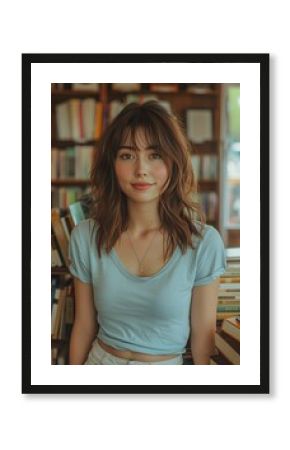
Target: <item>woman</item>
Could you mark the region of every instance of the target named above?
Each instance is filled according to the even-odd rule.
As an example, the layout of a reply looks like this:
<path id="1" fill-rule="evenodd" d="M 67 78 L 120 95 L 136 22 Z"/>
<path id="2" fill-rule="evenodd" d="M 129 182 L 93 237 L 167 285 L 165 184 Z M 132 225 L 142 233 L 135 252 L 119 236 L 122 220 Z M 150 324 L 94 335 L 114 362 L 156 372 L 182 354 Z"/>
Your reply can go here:
<path id="1" fill-rule="evenodd" d="M 214 228 L 204 224 L 198 204 L 194 203 L 195 184 L 190 157 L 189 144 L 181 127 L 176 118 L 168 113 L 156 102 L 151 101 L 142 105 L 134 104 L 127 105 L 106 130 L 99 147 L 91 172 L 91 180 L 94 203 L 91 218 L 82 222 L 72 231 L 70 243 L 71 272 L 74 277 L 75 289 L 75 320 L 70 341 L 70 364 L 183 364 L 182 356 L 190 335 L 194 364 L 208 364 L 214 348 L 214 336 L 216 325 L 216 312 L 219 277 L 225 270 L 224 247 L 220 236 Z"/>

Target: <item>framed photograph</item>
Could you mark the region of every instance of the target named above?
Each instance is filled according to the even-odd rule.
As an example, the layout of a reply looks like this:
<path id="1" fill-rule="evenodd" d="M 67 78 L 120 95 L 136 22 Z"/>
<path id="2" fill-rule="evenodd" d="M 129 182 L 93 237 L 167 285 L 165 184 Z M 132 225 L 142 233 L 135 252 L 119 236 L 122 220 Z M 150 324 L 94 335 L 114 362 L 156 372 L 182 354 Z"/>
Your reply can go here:
<path id="1" fill-rule="evenodd" d="M 22 54 L 22 376 L 22 393 L 169 394 L 248 394 L 269 393 L 269 54 Z M 196 274 L 190 297 L 185 304 L 180 297 L 185 288 L 182 269 L 172 270 L 168 283 L 175 277 L 176 299 L 172 287 L 162 311 L 155 304 L 156 316 L 151 312 L 151 320 L 145 307 L 143 316 L 137 316 L 122 305 L 115 309 L 115 323 L 110 320 L 104 303 L 96 313 L 100 318 L 98 341 L 104 358 L 108 353 L 110 362 L 87 362 L 95 359 L 68 359 L 71 336 L 76 314 L 74 277 L 79 276 L 73 267 L 76 251 L 71 233 L 82 223 L 88 225 L 99 213 L 94 208 L 94 191 L 101 182 L 109 186 L 103 172 L 93 187 L 92 181 L 100 156 L 110 152 L 117 135 L 117 124 L 122 124 L 131 111 L 140 111 L 140 104 L 173 124 L 165 140 L 175 156 L 181 147 L 174 147 L 179 132 L 170 133 L 176 126 L 186 138 L 186 151 L 187 171 L 195 173 L 190 182 L 196 189 L 190 205 L 199 204 L 209 233 L 216 233 L 224 247 L 226 264 L 212 272 L 212 278 L 201 275 L 203 260 L 193 256 L 201 282 Z M 123 142 L 116 147 L 121 169 L 115 168 L 121 196 L 132 202 L 125 211 L 133 217 L 132 205 L 151 195 L 151 206 L 163 169 L 167 183 L 174 170 L 156 143 L 138 148 Z M 160 273 L 169 267 L 177 253 L 158 266 L 158 239 L 150 249 L 151 242 L 138 248 L 125 227 L 132 252 L 127 266 L 112 246 L 114 270 L 107 265 L 106 283 L 96 282 L 93 271 L 86 276 L 86 263 L 79 264 L 80 282 L 92 286 L 95 306 L 99 300 L 98 283 L 115 293 L 119 290 L 116 267 L 128 275 L 122 292 L 136 292 L 130 284 L 130 278 L 155 279 L 154 290 L 157 299 L 165 295 L 157 281 Z M 190 313 L 195 298 L 210 290 L 197 289 L 219 281 L 212 352 L 203 359 L 192 345 L 192 331 L 197 322 Z M 142 300 L 150 299 L 148 284 L 142 284 Z M 156 265 L 151 273 L 145 257 L 149 252 Z M 186 215 L 176 205 L 175 227 L 181 216 L 184 222 Z M 173 230 L 167 242 L 178 242 L 178 233 Z M 164 185 L 156 198 L 168 198 Z M 107 205 L 108 212 L 116 210 L 112 200 Z M 125 341 L 131 345 L 122 347 L 113 343 Z M 115 324 L 124 323 L 123 331 Z M 150 139 L 139 134 L 136 139 Z M 131 183 L 126 184 L 125 176 L 130 177 Z M 148 183 L 147 170 L 153 181 Z M 140 183 L 132 179 L 140 175 Z"/>

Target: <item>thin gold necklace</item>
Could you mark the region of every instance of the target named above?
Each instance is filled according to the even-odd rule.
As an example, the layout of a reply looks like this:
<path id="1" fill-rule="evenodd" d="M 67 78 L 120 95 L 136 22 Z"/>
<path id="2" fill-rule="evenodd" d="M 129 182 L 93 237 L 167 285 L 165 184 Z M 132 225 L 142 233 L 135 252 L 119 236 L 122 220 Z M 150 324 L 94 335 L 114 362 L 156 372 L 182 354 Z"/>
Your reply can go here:
<path id="1" fill-rule="evenodd" d="M 138 262 L 139 267 L 138 268 L 141 275 L 144 273 L 144 268 L 142 264 L 150 248 L 157 233 L 160 229 L 157 229 L 154 234 L 149 244 L 149 245 L 142 258 L 140 260 L 135 249 L 133 243 L 129 234 L 128 229 L 126 232 L 128 236 L 130 244 L 131 244 L 132 248 Z"/>

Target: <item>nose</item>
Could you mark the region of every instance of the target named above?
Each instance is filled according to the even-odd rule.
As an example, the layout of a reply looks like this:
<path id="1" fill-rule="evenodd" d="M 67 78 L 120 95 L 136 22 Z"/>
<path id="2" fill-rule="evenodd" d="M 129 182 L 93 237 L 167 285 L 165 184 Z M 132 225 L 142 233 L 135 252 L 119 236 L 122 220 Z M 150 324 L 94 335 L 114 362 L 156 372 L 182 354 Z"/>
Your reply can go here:
<path id="1" fill-rule="evenodd" d="M 148 166 L 147 162 L 143 156 L 138 155 L 135 161 L 135 175 L 138 176 L 143 176 L 148 174 Z"/>

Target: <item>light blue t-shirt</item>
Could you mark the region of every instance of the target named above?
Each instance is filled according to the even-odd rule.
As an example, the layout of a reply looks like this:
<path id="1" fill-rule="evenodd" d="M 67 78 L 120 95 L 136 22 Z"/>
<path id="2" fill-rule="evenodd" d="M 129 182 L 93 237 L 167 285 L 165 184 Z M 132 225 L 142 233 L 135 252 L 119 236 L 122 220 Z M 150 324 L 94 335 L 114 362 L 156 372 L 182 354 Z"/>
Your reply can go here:
<path id="1" fill-rule="evenodd" d="M 140 277 L 129 273 L 117 255 L 114 249 L 108 254 L 103 251 L 100 259 L 97 252 L 95 236 L 97 228 L 91 218 L 83 221 L 72 230 L 70 241 L 70 271 L 72 275 L 78 278 L 83 282 L 92 284 L 93 288 L 95 306 L 97 310 L 99 326 L 98 337 L 104 342 L 113 347 L 118 349 L 151 354 L 180 354 L 184 352 L 190 333 L 190 314 L 192 291 L 194 287 L 208 284 L 224 272 L 225 268 L 225 255 L 223 242 L 217 230 L 211 226 L 205 225 L 203 239 L 194 236 L 196 249 L 189 249 L 183 255 L 178 246 L 169 260 L 158 273 L 147 277 Z"/>

